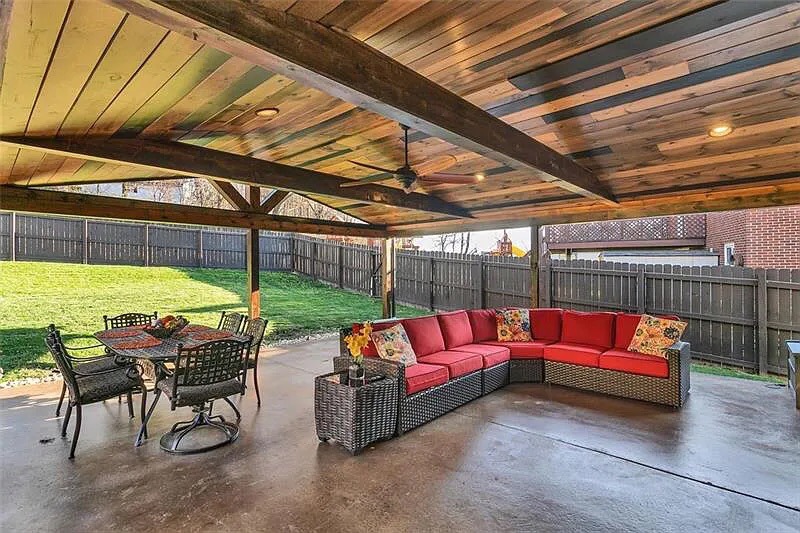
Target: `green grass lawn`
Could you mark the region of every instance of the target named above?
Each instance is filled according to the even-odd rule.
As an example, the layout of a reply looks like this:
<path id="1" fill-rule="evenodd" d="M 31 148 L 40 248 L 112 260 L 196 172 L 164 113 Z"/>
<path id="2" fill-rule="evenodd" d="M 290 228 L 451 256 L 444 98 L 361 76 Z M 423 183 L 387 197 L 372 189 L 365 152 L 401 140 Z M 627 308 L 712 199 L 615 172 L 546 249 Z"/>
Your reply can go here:
<path id="1" fill-rule="evenodd" d="M 246 278 L 243 270 L 81 265 L 23 262 L 0 262 L 0 365 L 4 370 L 3 381 L 39 376 L 49 372 L 55 366 L 43 343 L 43 332 L 48 323 L 56 323 L 68 343 L 74 345 L 94 344 L 91 334 L 103 328 L 102 315 L 111 316 L 125 312 L 159 312 L 160 317 L 167 314 L 182 314 L 194 323 L 216 326 L 222 309 L 246 312 Z M 333 330 L 350 322 L 380 318 L 381 300 L 339 290 L 289 273 L 261 273 L 262 316 L 269 320 L 266 340 L 274 340 Z M 424 310 L 399 306 L 398 316 L 414 316 L 425 314 Z"/>

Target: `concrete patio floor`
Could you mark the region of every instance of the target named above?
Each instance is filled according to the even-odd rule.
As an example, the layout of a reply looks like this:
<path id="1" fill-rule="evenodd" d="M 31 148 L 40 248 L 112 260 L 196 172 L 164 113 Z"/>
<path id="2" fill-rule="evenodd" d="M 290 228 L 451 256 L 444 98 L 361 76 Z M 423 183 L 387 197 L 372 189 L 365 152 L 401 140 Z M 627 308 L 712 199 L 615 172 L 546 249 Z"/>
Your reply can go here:
<path id="1" fill-rule="evenodd" d="M 242 399 L 241 437 L 234 445 L 196 456 L 169 456 L 158 448 L 158 437 L 176 421 L 191 418 L 189 408 L 170 413 L 167 402 L 160 402 L 150 426 L 151 438 L 139 449 L 132 447 L 140 419 L 128 420 L 126 405 L 111 401 L 86 408 L 76 460 L 67 460 L 69 441 L 58 436 L 61 420 L 53 417 L 60 382 L 0 391 L 1 531 L 480 531 L 799 531 L 800 523 L 800 417 L 785 389 L 760 382 L 694 374 L 690 399 L 683 411 L 540 384 L 516 384 L 477 400 L 398 439 L 380 443 L 355 458 L 334 443 L 319 443 L 314 432 L 313 376 L 330 370 L 337 341 L 326 340 L 262 351 L 260 370 L 263 405 L 257 410 L 253 393 Z"/>

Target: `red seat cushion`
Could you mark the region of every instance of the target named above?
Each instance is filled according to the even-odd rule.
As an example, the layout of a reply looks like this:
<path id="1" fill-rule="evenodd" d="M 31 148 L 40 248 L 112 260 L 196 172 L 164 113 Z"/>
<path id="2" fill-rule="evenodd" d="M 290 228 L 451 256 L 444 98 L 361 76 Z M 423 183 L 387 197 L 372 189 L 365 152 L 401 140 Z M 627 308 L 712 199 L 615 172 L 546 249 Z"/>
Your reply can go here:
<path id="1" fill-rule="evenodd" d="M 614 323 L 617 313 L 607 312 L 588 312 L 564 311 L 562 319 L 562 330 L 560 343 L 585 345 L 602 347 L 608 350 L 614 345 Z"/>
<path id="2" fill-rule="evenodd" d="M 417 318 L 405 319 L 401 321 L 413 348 L 418 358 L 436 352 L 445 350 L 444 339 L 436 316 L 426 316 Z"/>
<path id="3" fill-rule="evenodd" d="M 599 362 L 600 368 L 662 378 L 669 378 L 668 360 L 662 357 L 632 352 L 625 350 L 613 349 L 603 353 L 600 357 Z"/>
<path id="4" fill-rule="evenodd" d="M 478 343 L 489 340 L 497 340 L 497 333 L 496 314 L 494 309 L 475 309 L 473 310 L 468 310 L 467 313 L 473 334 L 473 342 Z"/>
<path id="5" fill-rule="evenodd" d="M 485 344 L 501 346 L 509 348 L 511 355 L 511 359 L 539 359 L 543 358 L 543 351 L 544 347 L 552 343 L 552 341 L 538 341 L 534 340 L 529 342 L 512 342 L 486 341 Z"/>
<path id="6" fill-rule="evenodd" d="M 562 318 L 563 310 L 555 308 L 536 308 L 530 310 L 530 318 L 532 334 L 534 340 L 545 340 L 555 342 L 560 340 L 562 325 Z"/>
<path id="7" fill-rule="evenodd" d="M 466 344 L 453 349 L 456 351 L 461 351 L 473 354 L 481 355 L 483 358 L 483 369 L 488 368 L 507 361 L 511 358 L 510 350 L 506 346 L 501 346 L 485 344 Z"/>
<path id="8" fill-rule="evenodd" d="M 420 363 L 432 365 L 438 365 L 446 368 L 448 372 L 450 379 L 465 375 L 483 368 L 483 359 L 480 355 L 456 351 L 440 351 L 418 359 Z"/>
<path id="9" fill-rule="evenodd" d="M 473 343 L 473 335 L 468 316 L 465 310 L 446 313 L 436 314 L 445 344 L 445 348 L 449 350 L 455 347 Z"/>
<path id="10" fill-rule="evenodd" d="M 630 344 L 642 315 L 638 314 L 618 313 L 615 322 L 615 338 L 613 348 L 626 351 Z M 678 316 L 670 315 L 660 317 L 672 320 L 679 320 Z"/>
<path id="11" fill-rule="evenodd" d="M 600 356 L 606 349 L 594 346 L 581 344 L 557 343 L 549 345 L 544 348 L 544 358 L 549 361 L 560 362 L 592 367 L 598 367 Z"/>
<path id="12" fill-rule="evenodd" d="M 446 368 L 441 366 L 418 363 L 405 367 L 406 394 L 409 395 L 446 383 L 448 380 L 448 373 Z"/>
<path id="13" fill-rule="evenodd" d="M 366 346 L 362 350 L 362 354 L 366 357 L 379 357 L 376 346 L 371 339 Z M 390 328 L 399 322 L 396 320 L 390 320 L 392 321 L 378 322 L 373 323 L 373 331 L 378 331 Z M 355 323 L 351 326 L 354 332 L 358 332 L 363 325 L 359 323 Z"/>

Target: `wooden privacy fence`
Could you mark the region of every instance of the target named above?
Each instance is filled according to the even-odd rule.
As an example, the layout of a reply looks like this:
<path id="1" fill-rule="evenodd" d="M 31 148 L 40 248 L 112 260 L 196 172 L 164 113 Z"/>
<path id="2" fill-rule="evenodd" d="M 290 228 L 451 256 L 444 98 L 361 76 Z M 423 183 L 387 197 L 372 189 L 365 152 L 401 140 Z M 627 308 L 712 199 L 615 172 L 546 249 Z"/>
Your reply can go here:
<path id="1" fill-rule="evenodd" d="M 787 373 L 782 344 L 788 338 L 800 338 L 800 271 L 720 267 L 648 266 L 590 261 L 541 261 L 539 275 L 539 305 L 582 310 L 618 310 L 656 314 L 676 314 L 689 323 L 685 336 L 696 358 L 733 365 L 760 372 Z M 239 231 L 0 213 L 0 259 L 63 261 L 92 263 L 200 267 L 245 268 L 245 235 Z M 397 302 L 440 311 L 478 307 L 529 306 L 531 280 L 529 259 L 402 250 L 397 253 L 395 278 Z M 379 249 L 302 236 L 263 232 L 260 237 L 261 269 L 293 271 L 338 287 L 375 296 L 379 295 L 380 255 Z"/>

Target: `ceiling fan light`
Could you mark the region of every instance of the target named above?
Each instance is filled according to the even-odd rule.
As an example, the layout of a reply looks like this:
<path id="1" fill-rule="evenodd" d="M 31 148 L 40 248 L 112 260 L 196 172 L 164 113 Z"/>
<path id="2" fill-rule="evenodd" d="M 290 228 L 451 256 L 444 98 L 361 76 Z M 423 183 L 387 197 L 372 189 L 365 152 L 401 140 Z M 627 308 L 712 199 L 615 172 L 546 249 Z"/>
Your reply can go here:
<path id="1" fill-rule="evenodd" d="M 477 181 L 483 181 L 486 177 L 484 173 L 476 173 L 474 176 Z"/>
<path id="2" fill-rule="evenodd" d="M 260 117 L 268 118 L 273 117 L 279 113 L 279 109 L 275 108 L 260 108 L 255 111 L 255 114 Z"/>
<path id="3" fill-rule="evenodd" d="M 714 137 L 723 137 L 729 135 L 733 131 L 733 127 L 728 124 L 720 124 L 711 127 L 708 132 L 709 136 Z"/>

